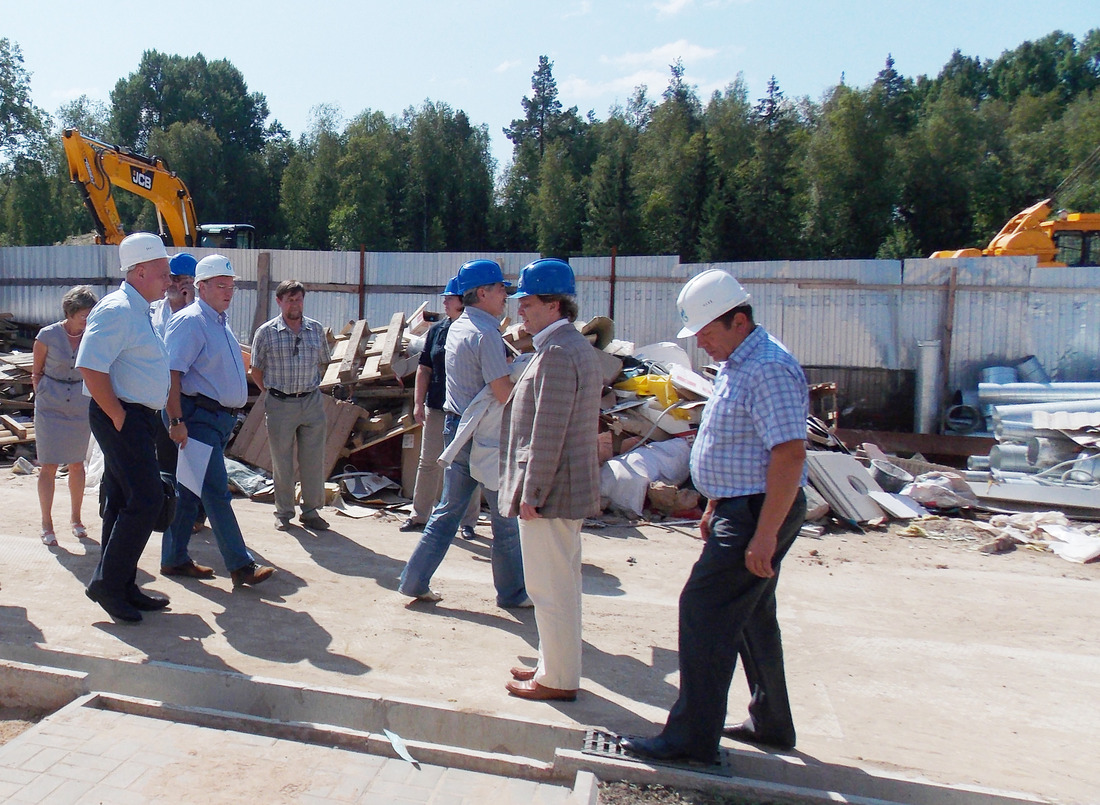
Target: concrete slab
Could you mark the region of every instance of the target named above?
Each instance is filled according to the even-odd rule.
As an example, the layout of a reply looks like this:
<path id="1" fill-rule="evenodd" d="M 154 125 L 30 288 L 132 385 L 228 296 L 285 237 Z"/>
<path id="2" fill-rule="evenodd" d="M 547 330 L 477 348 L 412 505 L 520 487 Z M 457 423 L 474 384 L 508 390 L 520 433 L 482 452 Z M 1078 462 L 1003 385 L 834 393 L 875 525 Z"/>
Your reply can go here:
<path id="1" fill-rule="evenodd" d="M 247 541 L 260 559 L 280 569 L 273 579 L 255 589 L 232 590 L 209 531 L 194 538 L 193 557 L 219 572 L 211 582 L 160 578 L 156 534 L 142 561 L 138 581 L 172 596 L 172 607 L 135 626 L 113 624 L 82 593 L 98 552 L 99 522 L 86 517 L 92 540 L 81 542 L 59 531 L 60 546 L 49 550 L 38 541 L 35 479 L 0 472 L 0 657 L 27 662 L 32 644 L 63 654 L 127 661 L 129 668 L 156 671 L 155 699 L 186 705 L 193 692 L 181 668 L 217 672 L 204 683 L 247 713 L 268 717 L 271 705 L 262 699 L 240 703 L 237 676 L 283 680 L 286 700 L 330 720 L 345 704 L 325 691 L 347 690 L 364 698 L 348 715 L 366 718 L 377 701 L 414 703 L 441 712 L 477 714 L 499 718 L 478 745 L 510 750 L 503 725 L 531 720 L 560 730 L 549 742 L 570 753 L 581 728 L 594 725 L 618 733 L 648 734 L 656 730 L 676 696 L 676 601 L 700 545 L 684 530 L 654 527 L 605 529 L 584 534 L 585 678 L 576 703 L 531 703 L 509 697 L 503 689 L 509 665 L 535 660 L 537 639 L 532 613 L 495 608 L 486 540 L 456 541 L 432 585 L 446 596 L 439 605 L 411 604 L 395 592 L 398 575 L 418 536 L 397 531 L 399 517 L 354 520 L 328 514 L 333 532 L 274 531 L 271 505 L 234 501 Z M 1029 551 L 990 557 L 943 528 L 942 539 L 905 539 L 884 532 L 798 541 L 784 566 L 779 598 L 799 744 L 796 757 L 840 771 L 883 773 L 944 784 L 1012 791 L 1059 802 L 1092 802 L 1100 788 L 1100 772 L 1093 762 L 1100 744 L 1100 661 L 1093 614 L 1100 608 L 1100 565 L 1081 566 Z M 742 719 L 748 695 L 739 672 L 728 700 L 731 718 Z M 546 762 L 545 747 L 527 756 Z M 424 731 L 441 730 L 440 715 Z"/>

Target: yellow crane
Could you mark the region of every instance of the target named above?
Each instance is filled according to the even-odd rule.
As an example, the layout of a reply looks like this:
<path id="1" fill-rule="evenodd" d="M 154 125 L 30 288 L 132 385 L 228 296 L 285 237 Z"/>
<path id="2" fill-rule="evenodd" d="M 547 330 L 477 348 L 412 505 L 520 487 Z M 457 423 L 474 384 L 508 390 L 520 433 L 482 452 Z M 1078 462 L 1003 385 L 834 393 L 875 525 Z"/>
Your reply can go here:
<path id="1" fill-rule="evenodd" d="M 117 244 L 126 236 L 113 195 L 113 189 L 119 187 L 153 202 L 157 213 L 160 235 L 168 245 L 178 247 L 254 248 L 255 228 L 248 224 L 198 224 L 193 201 L 185 184 L 158 156 L 149 157 L 81 134 L 77 129 L 64 129 L 62 140 L 71 180 L 81 189 L 85 204 L 92 216 L 97 232 L 96 243 Z"/>

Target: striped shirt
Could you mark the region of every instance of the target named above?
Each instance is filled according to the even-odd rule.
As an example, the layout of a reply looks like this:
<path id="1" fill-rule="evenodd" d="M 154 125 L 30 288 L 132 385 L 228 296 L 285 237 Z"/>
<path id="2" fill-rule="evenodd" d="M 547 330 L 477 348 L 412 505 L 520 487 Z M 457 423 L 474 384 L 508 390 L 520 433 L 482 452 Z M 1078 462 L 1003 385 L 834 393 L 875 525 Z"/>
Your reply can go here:
<path id="1" fill-rule="evenodd" d="M 330 362 L 330 354 L 323 328 L 318 321 L 302 316 L 300 331 L 296 333 L 286 323 L 283 317 L 279 315 L 259 326 L 253 339 L 251 361 L 252 366 L 262 371 L 264 387 L 288 394 L 298 394 L 314 390 L 319 386 L 325 366 Z"/>
<path id="2" fill-rule="evenodd" d="M 698 434 L 692 447 L 690 463 L 692 479 L 697 489 L 709 499 L 736 497 L 766 492 L 766 476 L 772 448 L 781 443 L 805 439 L 808 413 L 808 389 L 804 373 L 796 360 L 779 341 L 757 326 L 735 350 L 719 370 L 712 395 L 706 404 Z"/>

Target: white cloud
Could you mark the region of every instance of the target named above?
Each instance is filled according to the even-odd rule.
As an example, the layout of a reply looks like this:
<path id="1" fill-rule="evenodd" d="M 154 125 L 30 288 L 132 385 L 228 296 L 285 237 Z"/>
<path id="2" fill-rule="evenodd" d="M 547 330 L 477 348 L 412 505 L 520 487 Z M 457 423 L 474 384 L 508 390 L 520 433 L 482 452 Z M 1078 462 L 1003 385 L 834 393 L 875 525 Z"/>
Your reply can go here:
<path id="1" fill-rule="evenodd" d="M 646 85 L 652 93 L 653 89 L 663 90 L 668 81 L 669 75 L 668 70 L 644 69 L 620 77 L 598 82 L 582 78 L 570 77 L 558 83 L 560 97 L 581 100 L 613 96 L 624 99 L 630 96 L 639 85 Z"/>
<path id="2" fill-rule="evenodd" d="M 592 4 L 591 0 L 582 0 L 577 5 L 576 9 L 563 14 L 562 19 L 567 19 L 575 17 L 588 16 L 592 11 Z"/>
<path id="3" fill-rule="evenodd" d="M 507 61 L 503 62 L 494 69 L 494 72 L 499 73 L 505 73 L 517 67 L 522 63 L 518 60 L 511 61 Z"/>
<path id="4" fill-rule="evenodd" d="M 654 2 L 653 6 L 657 11 L 659 16 L 674 16 L 678 14 L 686 8 L 694 5 L 694 0 L 658 0 L 658 2 Z"/>
<path id="5" fill-rule="evenodd" d="M 708 48 L 690 43 L 686 40 L 682 39 L 675 42 L 659 46 L 644 52 L 628 53 L 613 57 L 601 57 L 601 61 L 623 67 L 646 68 L 666 67 L 674 63 L 679 58 L 687 65 L 719 55 L 720 50 L 716 48 Z"/>

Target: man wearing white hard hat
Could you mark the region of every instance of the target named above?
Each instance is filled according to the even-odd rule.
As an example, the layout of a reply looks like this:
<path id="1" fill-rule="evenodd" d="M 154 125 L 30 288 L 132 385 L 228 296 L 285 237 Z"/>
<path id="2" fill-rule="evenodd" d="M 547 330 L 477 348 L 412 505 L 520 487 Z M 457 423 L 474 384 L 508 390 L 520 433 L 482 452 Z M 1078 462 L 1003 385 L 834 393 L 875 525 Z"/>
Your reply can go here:
<path id="1" fill-rule="evenodd" d="M 259 565 L 247 548 L 231 505 L 223 452 L 236 424 L 236 414 L 247 402 L 247 383 L 240 346 L 228 323 L 226 312 L 234 295 L 236 275 L 228 258 L 214 253 L 197 262 L 195 278 L 198 299 L 171 318 L 165 335 L 172 381 L 165 412 L 170 437 L 182 450 L 180 461 L 184 461 L 190 438 L 212 447 L 201 488 L 201 499 L 223 559 L 234 586 L 259 584 L 273 574 L 273 568 Z M 213 577 L 213 568 L 196 563 L 187 552 L 200 498 L 177 482 L 180 499 L 174 521 L 163 537 L 161 557 L 161 574 L 194 578 Z"/>
<path id="2" fill-rule="evenodd" d="M 168 605 L 167 597 L 143 593 L 136 585 L 136 567 L 162 507 L 164 496 L 155 450 L 158 413 L 164 406 L 170 386 L 167 353 L 150 320 L 150 304 L 163 296 L 169 284 L 169 261 L 161 238 L 149 233 L 133 233 L 119 244 L 120 266 L 126 277 L 120 288 L 104 297 L 91 311 L 76 363 L 83 377 L 87 394 L 92 398 L 89 410 L 90 427 L 104 455 L 101 557 L 85 593 L 115 619 L 132 622 L 141 621 L 143 611 L 158 610 Z"/>
<path id="3" fill-rule="evenodd" d="M 680 693 L 660 734 L 651 738 L 622 738 L 619 743 L 627 751 L 651 759 L 715 762 L 721 736 L 785 750 L 795 745 L 795 732 L 787 694 L 780 632 L 776 616 L 776 587 L 781 563 L 805 519 L 805 443 L 809 392 L 801 366 L 782 344 L 754 322 L 749 293 L 728 273 L 713 268 L 690 279 L 676 301 L 683 325 L 677 337 L 695 336 L 698 344 L 720 367 L 692 449 L 690 465 L 693 483 L 709 499 L 699 528 L 705 544 L 680 597 L 679 645 Z M 728 691 L 740 653 L 751 690 L 748 720 L 724 729 Z"/>

